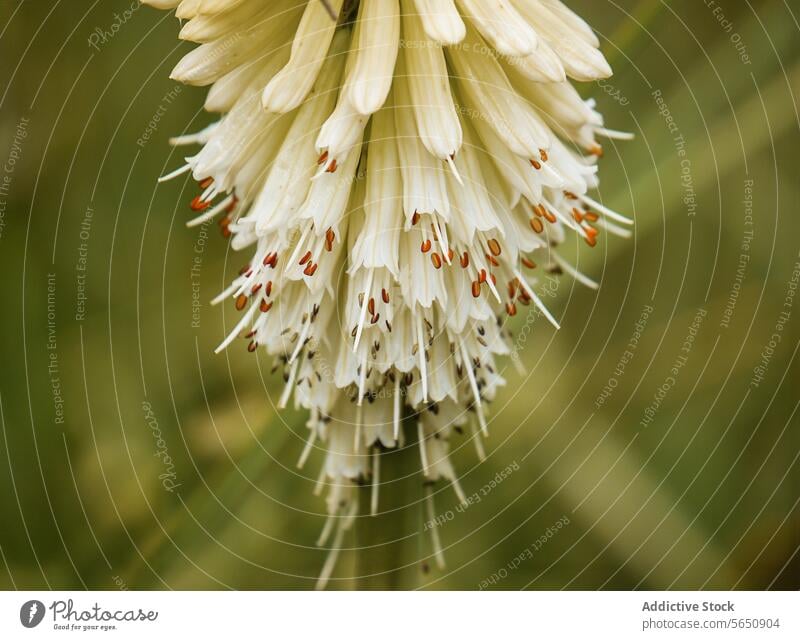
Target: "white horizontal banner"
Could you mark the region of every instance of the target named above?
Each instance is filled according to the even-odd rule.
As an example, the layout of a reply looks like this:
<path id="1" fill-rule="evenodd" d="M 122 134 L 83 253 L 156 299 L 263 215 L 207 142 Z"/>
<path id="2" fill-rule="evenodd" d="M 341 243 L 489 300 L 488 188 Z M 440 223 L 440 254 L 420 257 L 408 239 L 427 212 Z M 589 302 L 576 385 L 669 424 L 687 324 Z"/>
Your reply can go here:
<path id="1" fill-rule="evenodd" d="M 99 636 L 142 639 L 196 637 L 243 638 L 299 638 L 322 637 L 327 640 L 372 637 L 377 640 L 408 639 L 412 637 L 507 638 L 537 638 L 549 633 L 555 637 L 614 638 L 800 638 L 799 614 L 800 596 L 795 592 L 375 592 L 344 593 L 260 592 L 89 592 L 0 592 L 0 639 Z"/>

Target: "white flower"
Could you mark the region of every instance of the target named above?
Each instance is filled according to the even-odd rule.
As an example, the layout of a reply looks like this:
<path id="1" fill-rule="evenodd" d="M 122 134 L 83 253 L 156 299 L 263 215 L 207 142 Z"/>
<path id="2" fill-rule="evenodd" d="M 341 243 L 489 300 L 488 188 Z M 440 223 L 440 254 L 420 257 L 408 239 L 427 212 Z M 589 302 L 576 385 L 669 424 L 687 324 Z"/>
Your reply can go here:
<path id="1" fill-rule="evenodd" d="M 602 152 L 595 136 L 627 137 L 606 129 L 592 102 L 583 101 L 566 78 L 589 82 L 612 73 L 589 26 L 557 0 L 144 0 L 160 8 L 173 8 L 185 22 L 180 36 L 201 44 L 178 64 L 171 77 L 192 85 L 211 85 L 206 107 L 223 114 L 217 124 L 174 143 L 203 145 L 172 177 L 190 171 L 202 190 L 191 206 L 201 214 L 190 225 L 218 216 L 235 249 L 248 249 L 252 257 L 234 282 L 215 301 L 232 300 L 243 316 L 219 348 L 244 335 L 250 351 L 261 348 L 274 357 L 287 382 L 279 405 L 292 401 L 309 411 L 309 439 L 299 464 L 319 445 L 327 451 L 318 487 L 329 486 L 328 521 L 319 542 L 324 545 L 335 531 L 332 553 L 319 581 L 322 586 L 330 576 L 342 536 L 356 515 L 355 481 L 372 480 L 374 510 L 378 509 L 380 450 L 402 444 L 404 417 L 415 422 L 423 477 L 428 481 L 449 480 L 461 501 L 465 499 L 448 456 L 449 440 L 457 431 L 470 434 L 482 458 L 488 406 L 503 383 L 501 358 L 511 351 L 504 319 L 531 303 L 557 328 L 559 324 L 536 293 L 540 269 L 564 271 L 588 286 L 597 286 L 558 255 L 556 247 L 572 232 L 594 247 L 601 229 L 627 236 L 630 222 L 587 195 L 598 186 L 596 159 Z M 437 560 L 442 558 L 436 527 L 432 528 Z"/>

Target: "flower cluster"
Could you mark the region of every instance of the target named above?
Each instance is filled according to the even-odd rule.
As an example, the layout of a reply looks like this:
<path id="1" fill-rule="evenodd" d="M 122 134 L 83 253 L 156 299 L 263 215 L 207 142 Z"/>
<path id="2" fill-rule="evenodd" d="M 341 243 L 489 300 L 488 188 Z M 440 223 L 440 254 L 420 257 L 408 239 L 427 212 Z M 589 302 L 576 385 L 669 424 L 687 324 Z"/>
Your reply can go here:
<path id="1" fill-rule="evenodd" d="M 504 382 L 497 360 L 510 352 L 506 318 L 530 303 L 557 328 L 556 320 L 536 294 L 537 272 L 557 270 L 595 287 L 556 252 L 569 232 L 594 247 L 602 230 L 626 236 L 629 221 L 588 196 L 598 185 L 596 160 L 603 152 L 595 136 L 625 137 L 606 128 L 592 101 L 584 101 L 568 80 L 591 81 L 611 75 L 591 28 L 558 0 L 143 0 L 185 19 L 180 36 L 200 45 L 180 61 L 171 77 L 189 85 L 210 86 L 205 108 L 222 114 L 216 124 L 174 143 L 203 145 L 170 178 L 190 171 L 201 190 L 190 206 L 199 213 L 190 226 L 216 218 L 235 250 L 249 250 L 250 260 L 216 302 L 231 299 L 242 316 L 219 349 L 244 335 L 250 352 L 262 349 L 275 359 L 286 380 L 280 406 L 291 401 L 309 411 L 309 437 L 300 465 L 318 445 L 326 451 L 318 487 L 328 487 L 328 520 L 319 543 L 334 535 L 333 553 L 320 581 L 327 581 L 343 534 L 357 513 L 356 483 L 371 481 L 376 511 L 381 450 L 403 445 L 403 419 L 413 422 L 425 480 L 447 479 L 464 499 L 448 454 L 451 436 L 469 431 L 482 457 L 481 434 L 487 432 L 486 408 Z"/>

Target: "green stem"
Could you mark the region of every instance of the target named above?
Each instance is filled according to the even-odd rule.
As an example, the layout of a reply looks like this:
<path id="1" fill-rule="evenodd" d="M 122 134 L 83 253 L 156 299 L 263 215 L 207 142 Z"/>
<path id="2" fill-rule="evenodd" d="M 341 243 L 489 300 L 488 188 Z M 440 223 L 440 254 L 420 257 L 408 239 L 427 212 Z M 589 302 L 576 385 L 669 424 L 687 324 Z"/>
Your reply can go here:
<path id="1" fill-rule="evenodd" d="M 419 508 L 414 504 L 419 502 L 421 491 L 421 481 L 416 441 L 407 442 L 403 449 L 380 453 L 380 488 L 377 515 L 371 516 L 372 486 L 369 482 L 359 490 L 359 517 L 355 524 L 357 552 L 356 573 L 356 589 L 361 590 L 394 590 L 413 589 L 418 582 L 420 569 L 418 559 Z"/>

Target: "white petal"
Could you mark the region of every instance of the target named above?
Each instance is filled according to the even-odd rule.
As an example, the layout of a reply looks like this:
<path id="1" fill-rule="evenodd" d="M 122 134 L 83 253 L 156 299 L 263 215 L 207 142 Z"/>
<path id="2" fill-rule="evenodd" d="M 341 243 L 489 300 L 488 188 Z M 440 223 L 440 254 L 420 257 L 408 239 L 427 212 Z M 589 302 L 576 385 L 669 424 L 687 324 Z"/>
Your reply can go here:
<path id="1" fill-rule="evenodd" d="M 400 36 L 400 8 L 397 0 L 369 0 L 360 4 L 358 18 L 361 25 L 354 46 L 357 53 L 347 96 L 358 113 L 368 115 L 377 111 L 385 101 L 392 83 Z"/>
<path id="2" fill-rule="evenodd" d="M 293 41 L 290 59 L 287 64 L 265 88 L 262 97 L 262 103 L 265 109 L 276 112 L 283 113 L 293 110 L 303 101 L 311 90 L 326 57 L 336 28 L 336 22 L 331 19 L 322 3 L 318 1 L 312 1 L 307 4 Z M 338 12 L 341 8 L 343 0 L 330 0 L 334 10 Z"/>

